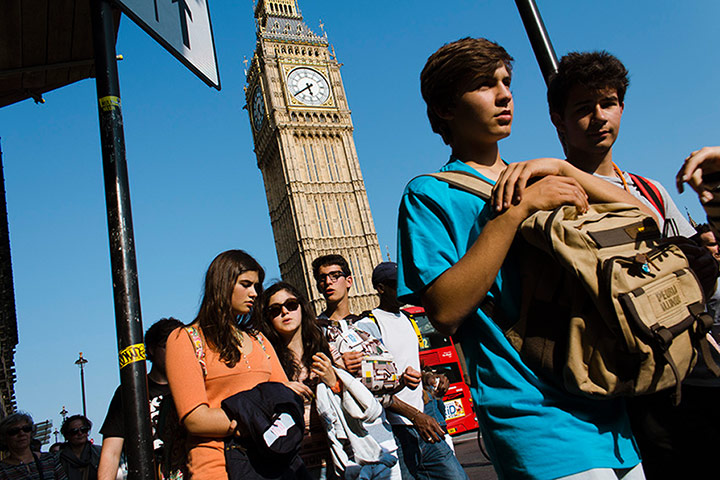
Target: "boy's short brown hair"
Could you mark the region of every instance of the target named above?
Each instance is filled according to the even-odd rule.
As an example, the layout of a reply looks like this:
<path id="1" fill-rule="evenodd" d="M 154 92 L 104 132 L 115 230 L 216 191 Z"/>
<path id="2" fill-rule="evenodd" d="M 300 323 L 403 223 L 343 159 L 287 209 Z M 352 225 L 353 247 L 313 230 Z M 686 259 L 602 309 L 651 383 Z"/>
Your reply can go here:
<path id="1" fill-rule="evenodd" d="M 454 105 L 458 98 L 465 93 L 479 88 L 481 83 L 494 75 L 495 71 L 503 65 L 511 75 L 513 59 L 502 46 L 484 38 L 475 38 L 467 37 L 443 46 L 428 58 L 420 76 L 422 96 L 427 105 L 427 114 L 433 131 L 439 134 L 447 145 L 452 140 L 451 133 L 447 127 L 446 121 L 437 114 L 437 109 L 445 109 Z"/>
<path id="2" fill-rule="evenodd" d="M 548 102 L 550 113 L 557 113 L 562 115 L 565 109 L 570 90 L 574 87 L 579 85 L 592 91 L 600 91 L 607 88 L 615 89 L 620 103 L 624 102 L 625 93 L 629 85 L 628 71 L 621 61 L 613 55 L 605 51 L 596 51 L 592 52 L 571 52 L 561 58 L 557 72 L 551 76 L 547 93 Z"/>

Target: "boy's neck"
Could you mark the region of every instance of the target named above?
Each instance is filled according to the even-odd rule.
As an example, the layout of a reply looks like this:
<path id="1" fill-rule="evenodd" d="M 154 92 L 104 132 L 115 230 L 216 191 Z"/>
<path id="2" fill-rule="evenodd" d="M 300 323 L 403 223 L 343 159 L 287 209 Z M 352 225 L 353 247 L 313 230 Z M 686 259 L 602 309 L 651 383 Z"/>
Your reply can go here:
<path id="1" fill-rule="evenodd" d="M 148 375 L 149 378 L 154 382 L 161 385 L 165 385 L 168 384 L 166 373 L 154 365 Z"/>
<path id="2" fill-rule="evenodd" d="M 348 296 L 345 296 L 340 300 L 336 303 L 330 304 L 329 302 L 326 309 L 324 313 L 329 319 L 334 320 L 341 320 L 350 315 L 349 302 Z"/>
<path id="3" fill-rule="evenodd" d="M 599 153 L 581 151 L 569 146 L 567 150 L 567 161 L 577 168 L 581 169 L 587 173 L 605 176 L 613 176 L 614 172 L 612 156 L 612 147 L 605 152 Z"/>
<path id="4" fill-rule="evenodd" d="M 488 145 L 452 145 L 452 155 L 467 165 L 479 171 L 492 179 L 496 179 L 505 167 L 500 155 L 498 146 L 496 142 Z"/>

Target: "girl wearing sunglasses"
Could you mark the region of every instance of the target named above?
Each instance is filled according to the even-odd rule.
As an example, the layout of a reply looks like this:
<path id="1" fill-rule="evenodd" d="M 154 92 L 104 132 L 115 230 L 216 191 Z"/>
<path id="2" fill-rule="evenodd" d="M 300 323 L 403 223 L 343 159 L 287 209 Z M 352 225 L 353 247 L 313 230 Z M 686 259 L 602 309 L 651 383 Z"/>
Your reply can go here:
<path id="1" fill-rule="evenodd" d="M 326 431 L 314 407 L 314 388 L 319 380 L 331 387 L 337 388 L 338 381 L 332 366 L 330 347 L 317 323 L 314 313 L 307 299 L 293 286 L 284 282 L 278 282 L 269 287 L 262 295 L 253 321 L 271 342 L 290 381 L 288 386 L 305 399 L 305 417 L 306 431 L 301 446 L 300 455 L 311 476 L 316 479 L 332 477 L 333 471 Z"/>
<path id="2" fill-rule="evenodd" d="M 23 412 L 15 412 L 0 420 L 0 446 L 7 451 L 7 455 L 0 463 L 0 479 L 35 480 L 67 480 L 66 475 L 57 455 L 46 453 L 38 453 L 31 451 L 30 444 L 35 429 L 32 417 L 28 414 Z"/>
<path id="3" fill-rule="evenodd" d="M 182 327 L 172 332 L 167 340 L 166 367 L 169 384 L 179 419 L 189 433 L 186 447 L 188 451 L 188 469 L 192 480 L 227 480 L 223 439 L 235 433 L 236 421 L 231 421 L 220 406 L 224 399 L 242 391 L 250 390 L 262 382 L 287 382 L 287 378 L 271 343 L 259 332 L 251 328 L 246 320 L 253 309 L 257 295 L 261 293 L 264 271 L 254 258 L 242 250 L 231 250 L 219 254 L 210 265 L 206 274 L 204 293 L 197 317 L 189 327 Z"/>

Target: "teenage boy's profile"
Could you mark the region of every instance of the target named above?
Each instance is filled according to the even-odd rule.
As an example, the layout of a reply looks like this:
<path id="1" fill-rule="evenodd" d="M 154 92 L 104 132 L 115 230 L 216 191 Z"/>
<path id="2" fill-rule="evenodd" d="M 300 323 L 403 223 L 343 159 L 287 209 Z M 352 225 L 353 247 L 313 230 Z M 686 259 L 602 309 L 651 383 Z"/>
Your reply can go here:
<path id="1" fill-rule="evenodd" d="M 624 99 L 629 84 L 627 68 L 614 56 L 604 51 L 594 52 L 572 52 L 562 57 L 556 74 L 551 78 L 548 89 L 548 102 L 551 119 L 566 147 L 567 161 L 583 171 L 601 176 L 606 180 L 624 189 L 655 209 L 661 227 L 669 220 L 677 229 L 677 233 L 689 238 L 696 232 L 676 206 L 666 189 L 659 182 L 626 172 L 617 165 L 613 157 L 613 147 L 619 135 L 621 121 L 625 106 Z M 660 199 L 654 200 L 653 193 Z"/>
<path id="2" fill-rule="evenodd" d="M 580 474 L 579 478 L 640 479 L 644 477 L 622 400 L 594 400 L 571 395 L 547 383 L 528 368 L 504 336 L 502 331 L 479 307 L 487 295 L 508 318 L 516 316 L 520 295 L 518 260 L 508 253 L 519 224 L 535 211 L 553 209 L 562 205 L 573 205 L 583 213 L 591 202 L 622 202 L 632 204 L 651 214 L 650 209 L 630 194 L 559 159 L 546 158 L 508 164 L 500 156 L 498 142 L 511 134 L 514 101 L 510 89 L 512 59 L 501 46 L 485 39 L 465 38 L 444 46 L 430 56 L 421 75 L 421 89 L 432 128 L 451 148 L 450 160 L 440 169 L 466 172 L 496 183 L 491 203 L 430 176 L 420 176 L 408 184 L 401 201 L 398 224 L 398 296 L 402 302 L 423 305 L 437 328 L 447 334 L 462 328 L 461 341 L 473 382 L 473 395 L 483 436 L 499 478 L 550 479 Z"/>
<path id="3" fill-rule="evenodd" d="M 625 106 L 624 98 L 629 84 L 627 69 L 620 60 L 605 51 L 595 52 L 571 52 L 561 59 L 557 73 L 551 78 L 548 90 L 548 101 L 551 119 L 564 143 L 568 162 L 626 190 L 649 205 L 655 202 L 660 226 L 675 225 L 677 234 L 691 238 L 696 231 L 683 216 L 666 190 L 659 182 L 629 174 L 618 167 L 613 158 L 613 147 L 617 139 Z M 720 439 L 720 424 L 711 415 L 720 399 L 720 381 L 706 368 L 695 368 L 682 383 L 682 403 L 675 406 L 672 389 L 631 398 L 627 402 L 632 428 L 643 458 L 644 471 L 648 480 L 669 478 L 702 477 L 709 470 L 714 468 L 716 447 Z M 713 266 L 707 282 L 712 289 L 717 277 L 717 266 Z"/>

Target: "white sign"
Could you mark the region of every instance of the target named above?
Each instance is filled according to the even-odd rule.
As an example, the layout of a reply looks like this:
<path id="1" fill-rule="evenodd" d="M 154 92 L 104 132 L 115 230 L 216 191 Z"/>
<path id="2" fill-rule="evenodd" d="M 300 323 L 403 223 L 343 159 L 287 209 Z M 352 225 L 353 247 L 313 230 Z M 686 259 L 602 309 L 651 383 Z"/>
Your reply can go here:
<path id="1" fill-rule="evenodd" d="M 191 70 L 210 86 L 220 89 L 219 75 L 207 0 L 114 0 L 129 17 Z"/>

